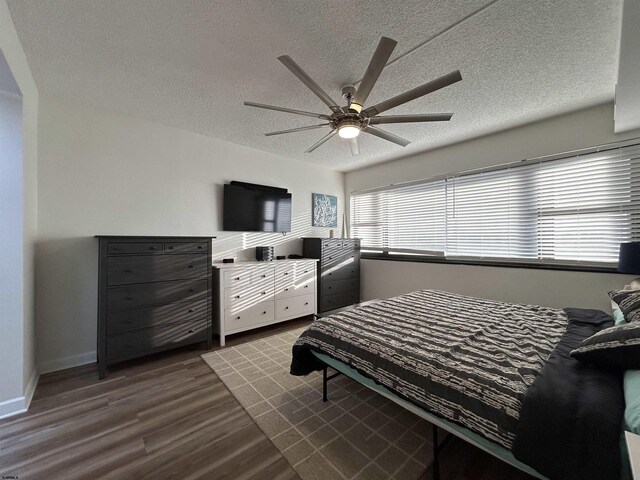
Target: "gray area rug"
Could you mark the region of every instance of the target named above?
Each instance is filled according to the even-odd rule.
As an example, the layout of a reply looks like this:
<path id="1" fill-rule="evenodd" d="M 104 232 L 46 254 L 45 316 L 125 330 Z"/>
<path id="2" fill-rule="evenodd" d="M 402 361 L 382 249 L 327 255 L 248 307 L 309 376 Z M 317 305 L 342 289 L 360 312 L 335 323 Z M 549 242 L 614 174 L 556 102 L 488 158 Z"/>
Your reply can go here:
<path id="1" fill-rule="evenodd" d="M 291 358 L 291 347 L 303 329 L 297 329 L 288 332 L 202 355 L 205 362 L 209 365 L 303 480 L 325 480 L 350 479 L 367 480 L 388 479 L 405 480 L 418 479 L 431 464 L 431 427 L 429 423 L 367 388 L 342 375 L 329 382 L 329 402 L 322 402 L 322 372 L 315 372 L 305 377 L 295 377 L 288 374 Z"/>

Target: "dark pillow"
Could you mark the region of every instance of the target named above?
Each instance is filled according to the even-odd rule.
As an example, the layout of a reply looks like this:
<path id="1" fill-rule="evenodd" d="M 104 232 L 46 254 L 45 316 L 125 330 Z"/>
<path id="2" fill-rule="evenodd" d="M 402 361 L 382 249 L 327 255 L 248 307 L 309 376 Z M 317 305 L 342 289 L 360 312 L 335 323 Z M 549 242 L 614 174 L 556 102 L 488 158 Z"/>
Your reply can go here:
<path id="1" fill-rule="evenodd" d="M 571 351 L 570 355 L 582 362 L 609 368 L 630 369 L 640 369 L 640 321 L 611 327 L 604 329 L 584 340 L 577 349 Z"/>
<path id="2" fill-rule="evenodd" d="M 623 313 L 627 322 L 640 321 L 640 290 L 613 290 L 608 292 L 610 297 L 618 306 Z"/>

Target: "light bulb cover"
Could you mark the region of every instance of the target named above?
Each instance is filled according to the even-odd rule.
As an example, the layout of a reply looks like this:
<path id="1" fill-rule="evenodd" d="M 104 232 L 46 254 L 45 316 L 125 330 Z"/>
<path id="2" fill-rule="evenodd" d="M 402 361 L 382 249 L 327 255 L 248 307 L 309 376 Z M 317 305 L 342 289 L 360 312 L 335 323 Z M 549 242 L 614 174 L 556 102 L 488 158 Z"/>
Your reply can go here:
<path id="1" fill-rule="evenodd" d="M 345 125 L 340 127 L 339 126 L 338 132 L 339 136 L 347 139 L 354 138 L 358 136 L 360 132 L 360 128 L 356 126 L 352 125 Z"/>
<path id="2" fill-rule="evenodd" d="M 358 113 L 361 113 L 363 106 L 357 103 L 352 102 L 352 103 L 349 104 L 349 108 L 354 111 Z"/>

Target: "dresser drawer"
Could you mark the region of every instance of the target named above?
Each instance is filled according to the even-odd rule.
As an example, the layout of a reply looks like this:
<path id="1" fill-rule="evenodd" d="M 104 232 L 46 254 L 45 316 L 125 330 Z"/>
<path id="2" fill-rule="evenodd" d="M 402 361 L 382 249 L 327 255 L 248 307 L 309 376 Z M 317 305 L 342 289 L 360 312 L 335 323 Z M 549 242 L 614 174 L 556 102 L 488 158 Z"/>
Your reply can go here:
<path id="1" fill-rule="evenodd" d="M 156 253 L 160 254 L 163 250 L 163 246 L 162 242 L 112 242 L 108 244 L 107 251 L 108 255 L 138 254 L 147 253 Z"/>
<path id="2" fill-rule="evenodd" d="M 251 284 L 252 277 L 252 273 L 250 269 L 237 269 L 239 270 L 223 271 L 223 283 L 225 288 L 249 288 Z"/>
<path id="3" fill-rule="evenodd" d="M 204 319 L 206 320 L 208 313 L 208 302 L 206 298 L 193 302 L 180 302 L 167 305 L 121 310 L 116 310 L 108 312 L 107 317 L 107 334 L 111 335 L 133 330 L 142 329 L 176 323 L 186 323 Z"/>
<path id="4" fill-rule="evenodd" d="M 348 279 L 349 278 L 359 278 L 360 274 L 359 264 L 352 264 L 346 265 L 321 272 L 322 282 L 328 281 Z"/>
<path id="5" fill-rule="evenodd" d="M 206 253 L 209 247 L 209 243 L 205 242 L 166 242 L 164 245 L 164 253 Z"/>
<path id="6" fill-rule="evenodd" d="M 109 361 L 115 361 L 135 357 L 143 353 L 147 354 L 154 350 L 170 348 L 184 344 L 188 344 L 206 340 L 207 334 L 207 319 L 181 324 L 175 324 L 134 331 L 108 336 L 106 353 Z"/>
<path id="7" fill-rule="evenodd" d="M 274 313 L 274 301 L 268 301 L 249 305 L 245 305 L 241 307 L 231 308 L 225 309 L 224 315 L 225 329 L 231 333 L 235 330 L 247 327 L 260 325 L 272 322 L 275 318 Z"/>
<path id="8" fill-rule="evenodd" d="M 181 302 L 191 302 L 207 298 L 208 282 L 206 279 L 191 281 L 177 281 L 138 285 L 134 285 L 118 287 L 112 287 L 108 289 L 107 300 L 107 310 L 159 305 L 166 303 Z"/>
<path id="9" fill-rule="evenodd" d="M 330 310 L 359 302 L 359 292 L 356 290 L 350 290 L 328 295 L 321 295 L 321 303 L 320 307 L 321 311 L 325 311 Z"/>
<path id="10" fill-rule="evenodd" d="M 283 299 L 276 299 L 276 316 L 281 317 L 296 317 L 315 313 L 315 294 L 302 295 Z"/>
<path id="11" fill-rule="evenodd" d="M 293 283 L 293 281 L 291 285 L 281 285 L 276 287 L 276 299 L 308 294 L 315 293 L 315 281 L 316 280 L 312 279 L 305 282 L 302 281 Z"/>
<path id="12" fill-rule="evenodd" d="M 193 255 L 163 255 L 113 256 L 108 258 L 107 286 L 161 281 L 166 280 L 174 280 L 206 277 L 210 267 L 207 254 Z"/>
<path id="13" fill-rule="evenodd" d="M 322 287 L 322 295 L 328 295 L 338 293 L 345 291 L 355 290 L 359 290 L 359 278 L 347 278 L 349 279 L 327 281 L 323 282 Z"/>
<path id="14" fill-rule="evenodd" d="M 320 263 L 323 269 L 329 268 L 337 266 L 342 266 L 355 263 L 357 260 L 358 254 L 351 250 L 342 250 L 335 252 L 333 252 L 323 257 Z"/>
<path id="15" fill-rule="evenodd" d="M 253 304 L 264 301 L 273 300 L 273 287 L 271 286 L 268 288 L 249 288 L 243 289 L 235 288 L 225 289 L 225 305 L 230 308 L 237 308 L 249 304 Z"/>
<path id="16" fill-rule="evenodd" d="M 251 273 L 251 279 L 252 285 L 256 285 L 273 284 L 274 281 L 275 269 L 274 267 L 258 267 L 253 269 Z"/>

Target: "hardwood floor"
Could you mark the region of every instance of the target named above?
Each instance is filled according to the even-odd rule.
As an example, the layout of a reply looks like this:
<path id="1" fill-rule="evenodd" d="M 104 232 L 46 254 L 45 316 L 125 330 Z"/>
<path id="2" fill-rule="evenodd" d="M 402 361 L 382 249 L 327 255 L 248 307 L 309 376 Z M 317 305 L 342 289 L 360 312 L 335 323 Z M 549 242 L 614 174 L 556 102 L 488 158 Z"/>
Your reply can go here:
<path id="1" fill-rule="evenodd" d="M 200 357 L 207 349 L 197 346 L 121 364 L 110 369 L 106 379 L 99 381 L 95 364 L 41 376 L 30 410 L 24 414 L 0 421 L 0 476 L 15 476 L 21 480 L 34 479 L 155 479 L 263 479 L 276 480 L 299 479 L 297 474 Z M 441 454 L 442 480 L 523 480 L 531 478 L 458 439 L 451 442 Z M 236 344 L 304 325 L 309 320 L 300 320 L 229 338 L 227 344 Z M 427 470 L 421 480 L 431 480 L 432 472 Z"/>

